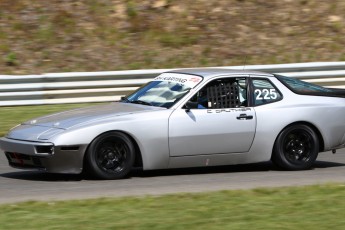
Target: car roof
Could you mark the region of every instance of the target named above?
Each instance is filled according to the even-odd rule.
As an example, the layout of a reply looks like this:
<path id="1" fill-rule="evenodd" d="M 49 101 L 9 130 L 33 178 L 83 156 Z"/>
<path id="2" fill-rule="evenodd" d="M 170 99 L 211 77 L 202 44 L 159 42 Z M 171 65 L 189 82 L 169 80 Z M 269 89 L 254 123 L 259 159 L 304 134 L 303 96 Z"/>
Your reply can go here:
<path id="1" fill-rule="evenodd" d="M 272 74 L 263 72 L 246 70 L 241 70 L 222 68 L 191 68 L 189 69 L 179 69 L 171 71 L 168 72 L 173 73 L 179 73 L 197 75 L 207 78 L 213 77 L 221 75 L 264 75 L 269 77 L 273 77 L 274 75 Z"/>

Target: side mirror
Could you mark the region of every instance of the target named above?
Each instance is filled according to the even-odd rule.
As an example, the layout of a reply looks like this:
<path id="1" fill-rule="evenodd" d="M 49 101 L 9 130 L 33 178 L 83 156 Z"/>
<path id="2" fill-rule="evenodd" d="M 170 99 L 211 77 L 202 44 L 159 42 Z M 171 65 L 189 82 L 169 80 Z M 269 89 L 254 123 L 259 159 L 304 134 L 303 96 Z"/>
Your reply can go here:
<path id="1" fill-rule="evenodd" d="M 186 111 L 187 112 L 188 112 L 192 109 L 197 109 L 198 107 L 198 103 L 196 102 L 188 101 L 185 105 L 184 107 Z"/>
<path id="2" fill-rule="evenodd" d="M 128 102 L 128 99 L 124 96 L 123 95 L 120 99 L 121 102 Z"/>

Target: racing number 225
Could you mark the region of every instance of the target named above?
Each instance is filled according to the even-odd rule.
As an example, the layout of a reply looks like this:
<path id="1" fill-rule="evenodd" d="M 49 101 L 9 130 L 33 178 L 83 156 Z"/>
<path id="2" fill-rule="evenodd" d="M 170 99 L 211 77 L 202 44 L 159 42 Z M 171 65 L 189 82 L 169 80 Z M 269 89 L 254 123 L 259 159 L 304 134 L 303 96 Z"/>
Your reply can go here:
<path id="1" fill-rule="evenodd" d="M 256 94 L 256 100 L 262 100 L 277 99 L 277 94 L 275 90 L 276 89 L 265 89 L 259 90 L 261 89 L 255 89 L 254 93 Z"/>

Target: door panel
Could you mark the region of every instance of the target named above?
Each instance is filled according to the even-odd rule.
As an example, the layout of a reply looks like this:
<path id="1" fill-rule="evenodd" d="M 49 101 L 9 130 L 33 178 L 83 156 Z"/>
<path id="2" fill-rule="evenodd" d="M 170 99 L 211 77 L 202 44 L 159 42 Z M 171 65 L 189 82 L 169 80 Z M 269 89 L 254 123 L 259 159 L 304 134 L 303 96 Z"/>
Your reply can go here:
<path id="1" fill-rule="evenodd" d="M 237 153 L 249 151 L 254 138 L 256 125 L 256 118 L 254 108 L 230 108 L 228 109 L 192 109 L 188 112 L 183 109 L 178 109 L 174 111 L 169 119 L 169 138 L 170 156 L 188 156 L 217 153 Z"/>

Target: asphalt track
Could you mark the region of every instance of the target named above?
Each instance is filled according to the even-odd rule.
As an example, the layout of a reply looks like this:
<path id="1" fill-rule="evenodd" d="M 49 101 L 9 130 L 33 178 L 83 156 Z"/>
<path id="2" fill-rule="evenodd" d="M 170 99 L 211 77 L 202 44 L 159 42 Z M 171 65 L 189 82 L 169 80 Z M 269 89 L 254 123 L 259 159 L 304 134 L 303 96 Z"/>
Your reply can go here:
<path id="1" fill-rule="evenodd" d="M 201 168 L 170 170 L 142 171 L 133 171 L 128 179 L 109 181 L 88 180 L 79 175 L 70 175 L 50 174 L 34 171 L 26 171 L 14 169 L 8 166 L 4 154 L 0 151 L 0 203 L 8 203 L 32 200 L 51 201 L 70 199 L 78 199 L 102 197 L 110 197 L 133 196 L 157 195 L 181 192 L 198 192 L 222 190 L 237 189 L 247 189 L 261 187 L 273 187 L 318 184 L 333 182 L 345 182 L 345 150 L 340 150 L 334 155 L 330 152 L 320 154 L 314 168 L 306 171 L 282 171 L 278 169 L 270 162 L 244 165 Z"/>

